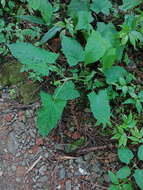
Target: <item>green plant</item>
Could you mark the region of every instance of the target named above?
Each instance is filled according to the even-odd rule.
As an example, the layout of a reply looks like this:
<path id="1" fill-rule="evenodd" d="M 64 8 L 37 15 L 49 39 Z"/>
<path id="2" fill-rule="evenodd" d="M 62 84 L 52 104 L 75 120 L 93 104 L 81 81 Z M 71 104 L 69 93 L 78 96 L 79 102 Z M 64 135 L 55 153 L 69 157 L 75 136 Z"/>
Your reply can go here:
<path id="1" fill-rule="evenodd" d="M 113 172 L 109 171 L 109 175 L 110 179 L 113 184 L 107 189 L 112 190 L 117 190 L 122 189 L 127 190 L 125 189 L 133 190 L 133 182 L 131 182 L 131 177 L 134 177 L 134 179 L 138 187 L 142 190 L 143 188 L 143 184 L 142 180 L 143 176 L 143 170 L 138 167 L 137 165 L 133 165 L 132 167 L 129 167 L 129 163 L 130 165 L 133 158 L 134 158 L 134 154 L 133 153 L 130 149 L 126 148 L 119 148 L 118 150 L 118 154 L 120 161 L 128 165 L 123 166 L 118 172 L 117 170 L 116 176 Z M 138 160 L 143 161 L 143 145 L 140 145 L 137 151 L 137 154 Z"/>
<path id="2" fill-rule="evenodd" d="M 131 112 L 128 116 L 124 115 L 122 116 L 123 122 L 121 125 L 117 125 L 119 126 L 113 128 L 113 134 L 114 134 L 112 138 L 113 139 L 117 139 L 118 141 L 118 145 L 121 146 L 126 146 L 128 142 L 128 138 L 129 139 L 133 140 L 133 138 L 130 138 L 130 136 L 131 130 L 134 134 L 133 130 L 134 131 L 138 129 L 136 127 L 137 121 L 133 119 L 133 116 Z"/>

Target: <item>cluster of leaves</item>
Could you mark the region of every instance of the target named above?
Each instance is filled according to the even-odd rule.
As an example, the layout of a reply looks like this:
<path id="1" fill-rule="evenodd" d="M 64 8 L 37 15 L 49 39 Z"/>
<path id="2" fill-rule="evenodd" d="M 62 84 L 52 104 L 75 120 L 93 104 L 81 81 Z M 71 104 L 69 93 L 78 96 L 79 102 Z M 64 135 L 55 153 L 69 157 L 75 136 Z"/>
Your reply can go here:
<path id="1" fill-rule="evenodd" d="M 133 164 L 133 160 L 134 156 L 133 152 L 130 149 L 126 148 L 119 148 L 118 150 L 118 154 L 119 158 L 122 163 L 127 164 L 124 166 L 115 174 L 113 172 L 109 171 L 109 176 L 113 184 L 109 187 L 109 190 L 132 190 L 134 189 L 132 184 L 131 177 L 133 176 L 135 180 L 138 187 L 142 190 L 143 188 L 143 180 L 142 182 L 143 174 L 143 169 L 141 169 L 136 165 Z M 137 156 L 139 161 L 143 161 L 143 145 L 140 145 L 137 151 Z M 130 166 L 129 168 L 129 165 L 132 165 L 132 167 Z"/>
<path id="2" fill-rule="evenodd" d="M 130 141 L 133 144 L 139 144 L 143 142 L 143 130 L 137 127 L 137 120 L 135 120 L 133 111 L 137 110 L 137 114 L 142 113 L 143 91 L 139 89 L 135 84 L 136 78 L 123 67 L 122 68 L 121 64 L 130 65 L 129 47 L 133 51 L 142 47 L 143 43 L 143 13 L 140 8 L 143 0 L 123 0 L 121 5 L 116 6 L 111 0 L 77 0 L 72 0 L 67 4 L 62 3 L 58 0 L 51 1 L 45 0 L 21 0 L 21 4 L 25 5 L 25 9 L 21 6 L 14 15 L 10 15 L 16 19 L 16 24 L 5 25 L 4 20 L 1 28 L 0 26 L 0 42 L 6 44 L 13 56 L 21 62 L 23 66 L 22 71 L 28 72 L 31 79 L 41 81 L 46 77 L 50 78 L 50 83 L 56 87 L 53 93 L 41 91 L 40 96 L 42 104 L 40 109 L 37 112 L 37 127 L 40 134 L 44 137 L 48 135 L 52 129 L 56 127 L 58 122 L 61 118 L 68 101 L 81 97 L 81 93 L 79 89 L 83 88 L 90 106 L 91 111 L 96 120 L 96 126 L 100 125 L 104 128 L 110 127 L 113 138 L 117 140 L 119 147 L 118 153 L 121 161 L 128 164 L 133 157 L 133 153 L 126 147 Z M 131 172 L 130 167 L 126 166 L 119 170 L 116 175 L 109 171 L 110 178 L 113 184 L 109 189 L 111 190 L 124 189 L 133 189 L 131 182 L 124 179 L 130 178 Z M 118 101 L 118 107 L 123 108 L 123 113 L 120 112 L 123 121 L 115 125 L 112 123 L 111 118 L 116 118 L 116 114 L 112 110 L 116 104 Z M 51 49 L 47 51 L 47 44 L 50 44 L 55 36 L 59 39 L 61 47 L 58 52 Z M 133 175 L 138 186 L 142 189 L 141 179 L 143 174 L 142 170 L 136 169 Z M 33 28 L 20 30 L 19 24 L 23 23 L 23 20 L 28 22 L 33 23 Z M 32 41 L 36 36 L 39 41 L 31 43 L 27 42 L 25 36 L 30 35 Z M 142 161 L 142 144 L 138 151 L 138 158 Z M 7 4 L 5 0 L 1 0 L 4 11 L 7 11 Z M 17 40 L 13 40 L 13 26 L 18 26 L 14 29 Z M 130 112 L 124 110 L 129 107 Z M 61 56 L 65 61 L 61 62 Z M 1 15 L 5 14 L 2 11 Z M 116 25 L 117 21 L 120 24 Z"/>

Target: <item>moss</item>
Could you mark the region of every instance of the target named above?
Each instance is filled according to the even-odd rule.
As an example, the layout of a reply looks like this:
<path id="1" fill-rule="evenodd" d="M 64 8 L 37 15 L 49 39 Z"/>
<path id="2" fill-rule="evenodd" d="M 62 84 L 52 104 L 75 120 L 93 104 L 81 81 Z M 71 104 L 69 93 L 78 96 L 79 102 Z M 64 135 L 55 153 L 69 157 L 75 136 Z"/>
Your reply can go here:
<path id="1" fill-rule="evenodd" d="M 32 84 L 32 82 L 30 83 L 22 84 L 19 89 L 19 92 L 23 103 L 25 104 L 29 104 L 35 102 L 38 98 L 38 94 L 39 88 L 37 84 L 33 82 Z"/>
<path id="2" fill-rule="evenodd" d="M 5 64 L 1 66 L 0 77 L 0 85 L 3 87 L 12 85 L 16 85 L 19 82 L 24 81 L 24 74 L 20 72 L 21 66 L 21 64 L 17 62 L 13 62 L 11 63 Z"/>

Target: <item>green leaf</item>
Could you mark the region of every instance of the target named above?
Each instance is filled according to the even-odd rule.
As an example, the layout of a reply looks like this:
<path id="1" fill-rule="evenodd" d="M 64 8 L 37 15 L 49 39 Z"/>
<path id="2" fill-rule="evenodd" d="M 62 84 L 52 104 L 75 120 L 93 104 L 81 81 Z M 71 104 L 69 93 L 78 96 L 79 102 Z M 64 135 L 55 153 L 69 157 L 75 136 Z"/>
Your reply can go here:
<path id="1" fill-rule="evenodd" d="M 118 66 L 113 66 L 113 67 L 105 71 L 104 70 L 104 74 L 106 78 L 106 82 L 109 84 L 111 84 L 116 83 L 119 79 L 120 78 L 126 75 L 127 71 L 122 67 Z"/>
<path id="2" fill-rule="evenodd" d="M 20 15 L 16 17 L 18 18 L 34 23 L 43 25 L 47 25 L 45 23 L 41 18 L 29 15 Z"/>
<path id="3" fill-rule="evenodd" d="M 118 188 L 121 188 L 117 185 L 112 185 L 107 189 L 110 190 L 121 190 Z"/>
<path id="4" fill-rule="evenodd" d="M 119 146 L 123 146 L 121 145 L 126 146 L 127 142 L 127 137 L 126 133 L 123 133 L 120 138 L 119 141 Z"/>
<path id="5" fill-rule="evenodd" d="M 110 1 L 108 0 L 100 1 L 102 0 L 92 0 L 91 9 L 93 11 L 97 13 L 97 14 L 101 12 L 106 15 L 109 15 L 110 14 L 110 10 L 112 7 L 112 5 Z"/>
<path id="6" fill-rule="evenodd" d="M 77 14 L 81 11 L 89 11 L 89 0 L 84 1 L 86 0 L 77 0 L 79 1 L 75 0 L 71 0 L 69 5 L 68 8 L 68 14 L 73 17 L 75 17 L 76 16 L 77 18 Z"/>
<path id="7" fill-rule="evenodd" d="M 106 90 L 100 90 L 98 94 L 94 93 L 96 92 L 91 92 L 88 96 L 90 103 L 91 111 L 92 111 L 94 116 L 97 120 L 98 125 L 99 124 L 102 123 L 104 128 L 107 125 L 105 124 L 110 124 L 110 107 L 108 98 Z"/>
<path id="8" fill-rule="evenodd" d="M 125 100 L 122 104 L 134 104 L 135 103 L 134 99 L 128 98 L 130 99 Z"/>
<path id="9" fill-rule="evenodd" d="M 120 188 L 120 190 L 134 190 L 134 189 L 131 184 L 122 184 L 122 187 Z M 122 189 L 121 189 L 122 188 Z"/>
<path id="10" fill-rule="evenodd" d="M 45 136 L 47 136 L 56 125 L 58 121 L 59 119 L 60 121 L 61 116 L 65 106 L 66 106 L 67 101 L 58 99 L 52 99 L 54 98 L 50 95 L 44 92 L 41 92 L 40 97 L 41 95 L 42 106 L 43 104 L 42 108 L 39 109 L 37 113 L 37 127 L 40 134 L 40 135 Z"/>
<path id="11" fill-rule="evenodd" d="M 107 69 L 111 68 L 114 63 L 116 59 L 116 49 L 114 48 L 109 48 L 105 53 L 102 59 L 103 69 L 103 70 L 107 70 Z"/>
<path id="12" fill-rule="evenodd" d="M 132 160 L 134 156 L 131 150 L 127 148 L 119 148 L 118 150 L 118 154 L 120 161 L 124 163 L 129 164 L 131 160 Z"/>
<path id="13" fill-rule="evenodd" d="M 119 6 L 120 9 L 124 11 L 126 11 L 133 8 L 137 6 L 141 3 L 142 3 L 142 0 L 121 0 L 123 1 L 123 5 Z"/>
<path id="14" fill-rule="evenodd" d="M 27 0 L 29 4 L 32 9 L 37 10 L 40 6 L 40 0 Z"/>
<path id="15" fill-rule="evenodd" d="M 119 181 L 117 177 L 113 172 L 109 171 L 108 170 L 108 174 L 110 179 L 113 184 L 119 184 Z"/>
<path id="16" fill-rule="evenodd" d="M 85 64 L 89 64 L 97 61 L 103 56 L 106 51 L 110 46 L 110 43 L 108 41 L 101 37 L 100 33 L 96 31 L 93 30 L 87 41 L 87 43 L 85 49 Z"/>
<path id="17" fill-rule="evenodd" d="M 18 59 L 26 68 L 26 70 L 32 70 L 37 74 L 41 76 L 47 76 L 49 72 L 49 64 L 53 64 L 56 60 L 58 56 L 58 54 L 50 52 L 41 48 L 36 47 L 31 44 L 27 43 L 19 42 L 17 43 L 16 43 L 8 45 L 9 48 L 14 57 Z"/>
<path id="18" fill-rule="evenodd" d="M 138 158 L 139 160 L 143 160 L 143 145 L 140 145 L 138 151 Z"/>
<path id="19" fill-rule="evenodd" d="M 55 90 L 54 95 L 53 97 L 56 98 L 63 100 L 71 100 L 79 97 L 80 96 L 79 92 L 75 89 L 75 86 L 73 82 L 72 81 L 68 81 L 68 82 L 63 83 L 63 85 L 59 87 Z"/>
<path id="20" fill-rule="evenodd" d="M 56 33 L 60 31 L 62 28 L 58 26 L 56 26 L 52 27 L 52 28 L 48 30 L 49 31 L 45 33 L 41 40 L 41 43 L 45 43 L 49 40 L 56 35 Z"/>
<path id="21" fill-rule="evenodd" d="M 91 27 L 90 23 L 94 20 L 91 14 L 91 12 L 83 11 L 79 11 L 78 14 L 78 22 L 75 29 L 78 30 L 86 29 L 85 30 L 91 29 Z"/>
<path id="22" fill-rule="evenodd" d="M 125 179 L 130 176 L 131 172 L 130 168 L 127 166 L 125 166 L 121 168 L 117 173 L 118 174 L 116 174 L 119 179 Z"/>
<path id="23" fill-rule="evenodd" d="M 40 8 L 39 9 L 44 20 L 47 24 L 50 24 L 52 17 L 53 12 L 53 8 L 51 4 L 50 4 L 48 0 L 43 0 L 41 1 L 40 2 Z"/>
<path id="24" fill-rule="evenodd" d="M 143 190 L 143 170 L 139 169 L 136 169 L 134 175 L 133 175 L 138 186 L 141 190 Z"/>
<path id="25" fill-rule="evenodd" d="M 69 38 L 71 37 L 62 36 L 62 50 L 66 57 L 70 66 L 74 66 L 78 64 L 80 62 L 84 61 L 84 52 L 82 47 L 79 42 L 78 43 L 75 39 Z"/>

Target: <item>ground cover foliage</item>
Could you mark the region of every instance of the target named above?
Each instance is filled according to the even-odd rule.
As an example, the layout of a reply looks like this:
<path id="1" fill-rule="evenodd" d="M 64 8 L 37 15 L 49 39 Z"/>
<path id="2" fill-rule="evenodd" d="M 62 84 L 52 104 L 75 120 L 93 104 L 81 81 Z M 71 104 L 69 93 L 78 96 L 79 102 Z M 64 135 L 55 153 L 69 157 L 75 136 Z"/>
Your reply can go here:
<path id="1" fill-rule="evenodd" d="M 116 0 L 73 0 L 67 1 L 51 0 L 26 0 L 12 1 L 1 0 L 0 17 L 0 46 L 1 60 L 5 57 L 12 56 L 18 60 L 22 65 L 22 72 L 26 72 L 31 80 L 37 81 L 41 84 L 47 81 L 51 87 L 52 93 L 45 90 L 40 91 L 41 108 L 37 112 L 37 127 L 40 134 L 44 137 L 48 135 L 57 124 L 64 113 L 64 110 L 69 101 L 76 99 L 79 100 L 85 98 L 96 122 L 95 127 L 99 126 L 105 133 L 109 133 L 116 141 L 119 159 L 124 165 L 116 174 L 109 170 L 109 174 L 112 184 L 108 190 L 114 190 L 125 189 L 131 190 L 135 188 L 143 189 L 143 169 L 140 167 L 143 160 L 143 150 L 142 105 L 143 101 L 142 72 L 142 58 L 141 54 L 143 46 L 143 0 L 124 0 L 120 1 Z M 131 145 L 136 147 L 136 151 L 131 150 Z M 135 164 L 135 155 L 138 160 Z"/>

